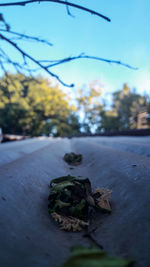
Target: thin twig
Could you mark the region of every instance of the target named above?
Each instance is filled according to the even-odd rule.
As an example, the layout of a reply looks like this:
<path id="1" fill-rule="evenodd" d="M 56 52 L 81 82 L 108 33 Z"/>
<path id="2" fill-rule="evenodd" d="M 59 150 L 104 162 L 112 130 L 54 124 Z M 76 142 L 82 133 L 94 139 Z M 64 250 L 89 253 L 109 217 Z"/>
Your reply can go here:
<path id="1" fill-rule="evenodd" d="M 40 61 L 44 63 L 53 62 L 55 63 L 49 64 L 45 67 L 49 68 L 59 65 L 63 63 L 66 63 L 74 60 L 81 59 L 91 59 L 100 61 L 112 64 L 117 64 L 121 65 L 130 69 L 137 70 L 138 68 L 130 66 L 129 64 L 124 63 L 120 61 L 107 59 L 101 58 L 102 57 L 89 56 L 83 53 L 80 54 L 80 55 L 72 57 L 68 57 L 63 59 L 51 61 L 50 59 L 50 61 L 46 60 Z"/>
<path id="2" fill-rule="evenodd" d="M 0 29 L 1 32 L 5 32 L 9 34 L 15 35 L 23 39 L 33 40 L 37 42 L 41 42 L 46 44 L 50 46 L 53 46 L 53 44 L 46 40 L 38 38 L 39 37 L 28 36 L 30 35 L 23 34 L 9 30 L 10 31 L 3 29 L 0 28 Z"/>
<path id="3" fill-rule="evenodd" d="M 38 68 L 34 69 L 32 68 L 28 68 L 19 64 L 19 63 L 12 60 L 5 52 L 2 48 L 0 48 L 1 54 L 1 60 L 0 62 L 6 64 L 10 64 L 14 67 L 17 72 L 21 72 L 18 70 L 24 71 L 22 70 L 29 72 L 31 74 L 33 72 L 35 72 L 39 70 Z M 6 70 L 5 71 L 6 73 Z"/>
<path id="4" fill-rule="evenodd" d="M 94 237 L 93 239 L 93 235 L 92 237 L 91 233 L 87 233 L 82 236 L 88 238 L 94 243 L 94 244 L 102 250 L 104 249 L 102 245 L 100 244 L 98 244 L 100 243 L 96 241 Z"/>
<path id="5" fill-rule="evenodd" d="M 67 13 L 69 16 L 74 17 L 71 13 L 69 8 L 67 4 L 68 2 L 68 0 L 66 0 L 66 7 Z"/>

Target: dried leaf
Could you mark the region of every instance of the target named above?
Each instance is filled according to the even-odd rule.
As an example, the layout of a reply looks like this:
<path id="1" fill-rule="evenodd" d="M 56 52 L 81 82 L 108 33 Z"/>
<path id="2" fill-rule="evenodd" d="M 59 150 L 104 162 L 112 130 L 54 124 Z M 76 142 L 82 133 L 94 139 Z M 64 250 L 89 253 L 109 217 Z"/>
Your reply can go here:
<path id="1" fill-rule="evenodd" d="M 96 194 L 97 192 L 101 194 L 99 195 L 109 195 L 109 197 L 112 193 L 112 190 L 109 190 L 105 188 L 97 188 L 96 190 Z"/>
<path id="2" fill-rule="evenodd" d="M 111 210 L 110 204 L 109 202 L 112 191 L 104 188 L 98 188 L 97 190 L 96 188 L 96 193 L 100 193 L 100 199 L 97 204 L 97 206 L 104 210 L 108 211 L 109 213 Z"/>
<path id="3" fill-rule="evenodd" d="M 108 200 L 101 198 L 97 205 L 102 209 L 107 211 L 110 212 L 111 210 L 110 204 Z"/>
<path id="4" fill-rule="evenodd" d="M 51 214 L 52 217 L 55 221 L 60 223 L 60 228 L 64 230 L 69 231 L 73 230 L 73 232 L 80 231 L 81 231 L 83 227 L 85 227 L 89 225 L 89 223 L 74 217 L 69 216 L 69 217 L 61 215 L 55 212 Z"/>

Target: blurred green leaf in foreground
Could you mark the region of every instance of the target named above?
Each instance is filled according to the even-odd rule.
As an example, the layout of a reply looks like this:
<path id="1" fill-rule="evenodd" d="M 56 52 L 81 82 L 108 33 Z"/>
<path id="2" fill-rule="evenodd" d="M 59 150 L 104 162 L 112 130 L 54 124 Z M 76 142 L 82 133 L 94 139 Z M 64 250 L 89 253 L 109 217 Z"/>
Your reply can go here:
<path id="1" fill-rule="evenodd" d="M 72 255 L 66 262 L 63 266 L 64 267 L 129 267 L 133 266 L 133 260 L 120 258 L 121 257 L 110 256 L 112 255 L 107 254 L 107 252 L 101 250 L 95 247 L 89 248 L 85 248 L 81 246 L 77 247 L 74 247 L 72 251 Z"/>

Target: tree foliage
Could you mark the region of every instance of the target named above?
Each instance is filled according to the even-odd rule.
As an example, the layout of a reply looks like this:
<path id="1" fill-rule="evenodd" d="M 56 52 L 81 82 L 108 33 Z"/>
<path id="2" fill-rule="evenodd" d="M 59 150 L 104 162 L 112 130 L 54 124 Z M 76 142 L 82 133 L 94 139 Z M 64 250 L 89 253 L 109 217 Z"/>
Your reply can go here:
<path id="1" fill-rule="evenodd" d="M 123 88 L 112 95 L 112 106 L 108 109 L 102 102 L 102 91 L 100 81 L 95 81 L 91 82 L 88 87 L 79 89 L 76 96 L 76 107 L 69 102 L 70 100 L 68 96 L 62 92 L 58 85 L 53 85 L 52 82 L 39 76 L 35 78 L 18 73 L 16 74 L 12 74 L 6 73 L 0 80 L 0 127 L 2 127 L 4 133 L 15 134 L 21 134 L 35 136 L 43 135 L 62 136 L 70 136 L 77 135 L 81 132 L 90 133 L 95 131 L 100 132 L 103 128 L 103 131 L 108 131 L 132 129 L 137 128 L 137 122 L 138 114 L 144 109 L 150 113 L 150 99 L 146 96 L 142 96 L 129 88 L 128 84 L 124 84 Z"/>
<path id="2" fill-rule="evenodd" d="M 34 79 L 32 77 L 28 76 L 19 73 L 15 75 L 10 74 L 4 75 L 0 80 L 0 124 L 3 129 L 5 133 L 21 134 L 40 135 L 44 133 L 48 135 L 52 132 L 56 135 L 61 135 L 59 136 L 70 134 L 74 131 L 74 133 L 78 132 L 80 128 L 78 121 L 74 113 L 75 107 L 69 104 L 69 101 L 66 94 L 65 94 L 60 90 L 58 85 L 53 86 L 50 81 L 41 77 Z"/>
<path id="3" fill-rule="evenodd" d="M 107 110 L 108 109 L 103 109 L 100 114 L 101 118 L 99 129 L 103 129 L 107 131 L 116 130 L 136 129 L 137 127 L 137 116 L 141 111 L 144 107 L 146 111 L 147 109 L 148 111 L 148 98 L 137 93 L 133 90 L 131 90 L 129 86 L 125 83 L 122 89 L 114 93 L 113 92 L 112 101 L 112 105 L 111 109 Z"/>
<path id="4" fill-rule="evenodd" d="M 87 88 L 82 88 L 78 90 L 77 100 L 78 106 L 78 110 L 79 110 L 82 117 L 82 131 L 86 133 L 90 133 L 92 128 L 93 127 L 98 124 L 99 118 L 99 114 L 102 109 L 102 105 L 100 103 L 102 90 L 101 92 L 101 85 L 99 81 L 97 80 L 92 81 Z"/>

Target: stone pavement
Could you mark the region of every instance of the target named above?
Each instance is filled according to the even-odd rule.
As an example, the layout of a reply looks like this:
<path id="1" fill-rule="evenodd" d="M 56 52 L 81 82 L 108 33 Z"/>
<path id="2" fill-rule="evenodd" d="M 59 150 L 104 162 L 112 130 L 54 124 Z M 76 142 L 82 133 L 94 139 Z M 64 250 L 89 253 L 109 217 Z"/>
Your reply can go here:
<path id="1" fill-rule="evenodd" d="M 83 236 L 84 232 L 78 233 L 69 233 L 59 230 L 58 226 L 50 219 L 47 208 L 47 200 L 49 192 L 48 184 L 51 179 L 68 174 L 90 178 L 93 188 L 100 187 L 104 187 L 113 190 L 111 200 L 112 212 L 110 215 L 104 214 L 93 214 L 90 229 L 95 229 L 93 236 L 104 248 L 104 249 L 112 254 L 131 258 L 136 260 L 136 267 L 146 267 L 150 266 L 150 156 L 149 158 L 150 137 L 118 137 L 88 137 L 84 138 L 61 139 L 45 138 L 41 141 L 37 139 L 16 142 L 5 144 L 0 144 L 0 160 L 1 164 L 0 171 L 0 266 L 4 267 L 8 266 L 23 267 L 37 266 L 41 267 L 59 267 L 70 254 L 70 246 L 77 244 L 91 245 L 90 241 Z M 74 152 L 83 154 L 83 163 L 80 165 L 71 169 L 62 159 L 66 152 Z"/>

